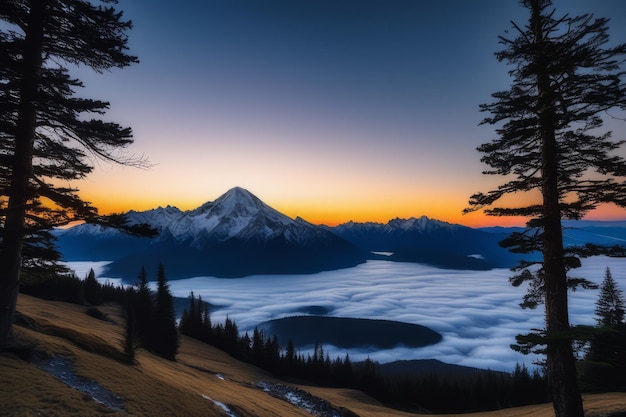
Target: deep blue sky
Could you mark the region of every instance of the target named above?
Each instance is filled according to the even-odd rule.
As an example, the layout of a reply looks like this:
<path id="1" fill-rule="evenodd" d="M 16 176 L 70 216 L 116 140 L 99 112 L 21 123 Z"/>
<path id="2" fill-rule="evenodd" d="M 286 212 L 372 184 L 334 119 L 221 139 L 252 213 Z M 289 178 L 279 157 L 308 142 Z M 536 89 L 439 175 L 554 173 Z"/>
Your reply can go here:
<path id="1" fill-rule="evenodd" d="M 103 165 L 81 186 L 85 198 L 106 210 L 146 209 L 169 203 L 189 210 L 237 185 L 248 189 L 269 204 L 291 216 L 299 215 L 313 222 L 337 223 L 351 219 L 385 221 L 394 217 L 426 216 L 466 224 L 484 223 L 480 215 L 459 216 L 471 193 L 488 190 L 503 180 L 483 177 L 477 146 L 494 138 L 493 127 L 478 125 L 484 115 L 479 112 L 479 104 L 491 101 L 491 93 L 509 87 L 506 65 L 497 62 L 493 53 L 500 49 L 497 38 L 511 28 L 510 19 L 524 25 L 527 12 L 514 0 L 365 1 L 325 0 L 265 1 L 256 0 L 192 1 L 120 0 L 118 6 L 135 24 L 129 35 L 131 52 L 139 56 L 141 64 L 105 75 L 81 74 L 88 95 L 111 101 L 110 118 L 134 128 L 136 143 L 130 151 L 147 156 L 156 166 L 145 171 Z M 598 16 L 611 17 L 612 42 L 626 42 L 626 2 L 622 0 L 556 0 L 557 13 L 592 12 Z"/>

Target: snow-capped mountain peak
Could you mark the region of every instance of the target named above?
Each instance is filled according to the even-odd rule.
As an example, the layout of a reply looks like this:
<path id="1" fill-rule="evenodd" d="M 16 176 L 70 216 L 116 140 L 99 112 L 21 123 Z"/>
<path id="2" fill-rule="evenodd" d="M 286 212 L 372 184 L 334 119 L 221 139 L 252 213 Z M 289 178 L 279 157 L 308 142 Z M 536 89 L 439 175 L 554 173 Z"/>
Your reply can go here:
<path id="1" fill-rule="evenodd" d="M 206 203 L 194 210 L 188 212 L 168 225 L 164 230 L 163 239 L 172 238 L 176 241 L 189 241 L 193 247 L 202 247 L 213 242 L 222 242 L 232 238 L 243 240 L 258 240 L 263 241 L 276 237 L 294 226 L 297 222 L 267 205 L 250 192 L 240 187 L 236 187 L 231 189 L 214 201 Z M 293 233 L 285 235 L 291 236 Z"/>
<path id="2" fill-rule="evenodd" d="M 240 187 L 234 187 L 219 197 L 214 201 L 206 203 L 193 211 L 194 214 L 206 213 L 212 215 L 221 215 L 225 214 L 232 215 L 243 215 L 256 213 L 257 211 L 270 208 L 258 198 L 247 190 Z"/>
<path id="3" fill-rule="evenodd" d="M 143 223 L 148 224 L 160 230 L 176 219 L 180 218 L 184 213 L 176 207 L 168 205 L 165 208 L 160 206 L 157 208 L 139 212 L 140 211 L 131 210 L 126 214 L 129 224 L 141 224 Z"/>
<path id="4" fill-rule="evenodd" d="M 167 209 L 155 209 L 171 215 L 169 223 L 165 220 L 159 236 L 137 251 L 115 261 L 108 266 L 107 273 L 122 275 L 131 273 L 156 258 L 167 265 L 171 273 L 180 277 L 206 274 L 220 276 L 244 276 L 248 274 L 275 273 L 307 273 L 352 266 L 365 261 L 365 253 L 329 231 L 300 219 L 294 220 L 272 208 L 243 188 L 235 187 L 214 201 L 206 203 L 196 209 L 180 213 Z"/>

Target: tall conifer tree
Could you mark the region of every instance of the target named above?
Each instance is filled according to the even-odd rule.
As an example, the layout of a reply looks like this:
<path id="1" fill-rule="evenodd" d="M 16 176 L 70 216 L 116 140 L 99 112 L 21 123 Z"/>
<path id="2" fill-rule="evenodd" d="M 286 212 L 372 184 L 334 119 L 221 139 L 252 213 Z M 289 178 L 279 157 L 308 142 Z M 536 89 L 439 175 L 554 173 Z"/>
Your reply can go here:
<path id="1" fill-rule="evenodd" d="M 600 287 L 600 294 L 596 304 L 596 312 L 598 324 L 605 327 L 617 327 L 624 324 L 624 320 L 626 311 L 626 306 L 623 297 L 623 293 L 613 278 L 610 269 L 607 267 L 603 281 Z"/>
<path id="2" fill-rule="evenodd" d="M 510 64 L 513 83 L 510 89 L 492 94 L 495 102 L 481 105 L 481 110 L 492 114 L 482 122 L 497 125 L 498 138 L 477 148 L 483 153 L 482 161 L 491 167 L 485 174 L 506 176 L 506 182 L 493 191 L 472 195 L 467 211 L 478 210 L 499 203 L 501 198 L 509 194 L 527 193 L 530 197 L 518 199 L 522 204 L 516 207 L 502 206 L 485 210 L 488 214 L 500 216 L 512 215 L 531 217 L 526 232 L 516 234 L 502 244 L 522 253 L 538 251 L 543 255 L 538 272 L 532 273 L 527 269 L 533 262 L 522 263 L 519 268 L 522 272 L 511 280 L 515 284 L 532 279 L 531 289 L 535 291 L 526 298 L 526 304 L 531 306 L 540 301 L 545 304 L 546 328 L 540 343 L 546 346 L 548 377 L 550 381 L 556 417 L 583 417 L 582 402 L 577 384 L 568 313 L 567 290 L 570 286 L 589 283 L 582 279 L 568 278 L 567 271 L 580 265 L 580 257 L 601 253 L 603 249 L 589 246 L 564 249 L 562 237 L 562 218 L 578 219 L 601 203 L 611 202 L 626 206 L 626 162 L 615 153 L 623 141 L 612 141 L 610 132 L 601 133 L 603 115 L 610 110 L 618 111 L 626 107 L 623 62 L 626 55 L 626 44 L 608 47 L 608 20 L 587 15 L 558 17 L 549 0 L 524 0 L 520 3 L 530 11 L 528 23 L 523 27 L 513 23 L 515 37 L 499 37 L 504 49 L 496 54 L 497 59 Z"/>
<path id="3" fill-rule="evenodd" d="M 72 65 L 86 66 L 98 72 L 128 66 L 138 60 L 127 52 L 127 33 L 132 22 L 123 20 L 122 13 L 107 5 L 116 1 L 103 1 L 104 5 L 96 5 L 86 0 L 6 0 L 0 2 L 0 100 L 0 300 L 0 344 L 10 341 L 20 277 L 20 268 L 29 264 L 22 262 L 26 237 L 44 232 L 54 226 L 78 219 L 98 219 L 96 209 L 79 198 L 76 189 L 67 186 L 68 182 L 83 178 L 93 170 L 93 157 L 115 162 L 138 164 L 142 162 L 122 156 L 120 150 L 132 144 L 131 129 L 98 119 L 110 106 L 107 102 L 76 97 L 76 90 L 83 86 L 80 80 L 70 76 L 68 68 Z M 40 245 L 37 255 L 56 256 L 41 251 L 50 247 Z M 43 234 L 44 244 L 51 236 Z"/>
<path id="4" fill-rule="evenodd" d="M 154 311 L 152 299 L 152 292 L 150 289 L 146 272 L 144 267 L 142 267 L 138 277 L 137 287 L 136 291 L 130 292 L 130 297 L 134 312 L 135 321 L 137 336 L 143 347 L 149 347 L 152 337 L 154 325 Z"/>
<path id="5" fill-rule="evenodd" d="M 614 389 L 626 386 L 626 338 L 625 305 L 622 292 L 613 278 L 610 269 L 607 267 L 600 289 L 600 293 L 596 305 L 596 311 L 598 327 L 597 331 L 592 339 L 581 367 L 582 371 L 582 382 L 591 388 Z"/>
<path id="6" fill-rule="evenodd" d="M 100 284 L 96 279 L 94 270 L 90 268 L 90 270 L 84 281 L 84 286 L 85 298 L 87 302 L 95 306 L 102 304 L 102 288 Z"/>
<path id="7" fill-rule="evenodd" d="M 173 298 L 169 290 L 169 284 L 168 284 L 163 265 L 159 263 L 157 282 L 154 328 L 154 338 L 151 349 L 168 359 L 174 360 L 178 349 L 179 341 L 173 302 Z"/>

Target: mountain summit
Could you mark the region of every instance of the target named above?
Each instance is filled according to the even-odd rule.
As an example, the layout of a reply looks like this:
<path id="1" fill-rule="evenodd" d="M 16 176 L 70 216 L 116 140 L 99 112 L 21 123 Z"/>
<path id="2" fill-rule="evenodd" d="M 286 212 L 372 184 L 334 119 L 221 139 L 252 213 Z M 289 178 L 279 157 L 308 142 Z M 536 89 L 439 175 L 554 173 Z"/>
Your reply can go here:
<path id="1" fill-rule="evenodd" d="M 193 210 L 183 212 L 173 207 L 161 208 L 144 212 L 128 212 L 129 223 L 144 222 L 160 228 L 161 232 L 155 239 L 149 240 L 123 236 L 119 232 L 100 234 L 88 225 L 80 225 L 58 235 L 64 257 L 68 260 L 113 260 L 104 273 L 111 277 L 122 277 L 131 283 L 144 266 L 149 273 L 162 262 L 170 279 L 201 276 L 236 277 L 260 274 L 288 274 L 311 273 L 354 266 L 365 261 L 365 253 L 357 247 L 322 227 L 313 225 L 299 218 L 294 220 L 272 208 L 248 191 L 236 186 L 212 202 L 208 202 Z M 92 248 L 86 255 L 86 247 Z"/>
<path id="2" fill-rule="evenodd" d="M 300 236 L 311 236 L 311 228 L 315 229 L 315 226 L 305 227 L 300 223 L 277 211 L 264 203 L 250 192 L 239 187 L 230 190 L 212 202 L 208 202 L 196 209 L 185 213 L 180 217 L 167 225 L 162 230 L 161 239 L 171 239 L 176 242 L 181 243 L 185 242 L 191 246 L 198 249 L 231 239 L 246 241 L 267 242 L 284 235 L 286 240 L 296 245 Z"/>
<path id="3" fill-rule="evenodd" d="M 247 190 L 240 187 L 234 187 L 212 202 L 208 202 L 191 212 L 194 214 L 205 214 L 215 216 L 220 216 L 224 215 L 245 217 L 253 215 L 261 211 L 270 211 L 274 212 L 288 220 L 290 219 L 276 211 L 264 203 L 258 198 Z"/>

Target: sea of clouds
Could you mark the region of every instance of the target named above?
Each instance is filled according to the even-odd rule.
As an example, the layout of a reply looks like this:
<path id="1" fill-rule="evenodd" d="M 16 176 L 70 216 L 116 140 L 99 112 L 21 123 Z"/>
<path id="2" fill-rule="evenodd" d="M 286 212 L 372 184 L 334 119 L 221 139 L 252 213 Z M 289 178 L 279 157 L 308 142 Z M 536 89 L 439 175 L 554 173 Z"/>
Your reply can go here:
<path id="1" fill-rule="evenodd" d="M 394 320 L 427 326 L 443 335 L 441 343 L 422 348 L 399 347 L 387 350 L 361 349 L 341 349 L 324 345 L 324 351 L 334 358 L 348 353 L 354 362 L 368 358 L 384 363 L 396 360 L 419 359 L 437 359 L 447 363 L 506 371 L 512 371 L 517 363 L 524 364 L 531 368 L 538 357 L 517 353 L 510 348 L 517 334 L 544 327 L 543 305 L 532 311 L 518 307 L 526 287 L 512 287 L 508 279 L 513 273 L 507 269 L 496 269 L 488 271 L 465 271 L 440 269 L 420 264 L 383 261 L 370 261 L 357 267 L 308 275 L 263 275 L 234 279 L 203 277 L 169 281 L 171 292 L 175 297 L 187 297 L 191 291 L 218 308 L 211 313 L 212 322 L 223 322 L 227 316 L 234 320 L 242 331 L 251 332 L 257 324 L 267 320 L 300 314 L 311 306 L 324 306 L 332 316 Z M 573 271 L 572 276 L 584 277 L 600 285 L 608 266 L 621 289 L 626 290 L 626 259 L 595 257 L 583 261 L 583 267 Z M 600 290 L 581 290 L 570 293 L 570 324 L 595 324 L 595 305 Z M 68 265 L 82 278 L 92 267 L 101 282 L 110 281 L 118 285 L 119 281 L 98 275 L 107 262 L 75 262 Z"/>

